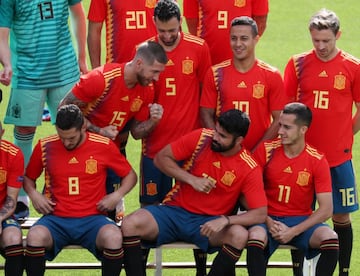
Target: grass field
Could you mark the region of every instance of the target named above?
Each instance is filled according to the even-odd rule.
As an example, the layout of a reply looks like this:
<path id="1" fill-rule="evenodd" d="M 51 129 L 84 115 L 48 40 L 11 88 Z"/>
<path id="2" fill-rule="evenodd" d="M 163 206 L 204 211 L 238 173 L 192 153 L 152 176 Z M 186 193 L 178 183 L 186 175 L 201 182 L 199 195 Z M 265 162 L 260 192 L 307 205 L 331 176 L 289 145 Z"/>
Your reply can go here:
<path id="1" fill-rule="evenodd" d="M 257 57 L 277 67 L 282 71 L 289 57 L 293 54 L 307 50 L 312 47 L 307 27 L 308 20 L 312 14 L 321 8 L 325 7 L 336 11 L 340 18 L 341 22 L 342 36 L 338 42 L 338 46 L 360 58 L 360 47 L 357 41 L 360 36 L 360 19 L 358 15 L 360 11 L 360 6 L 357 0 L 349 0 L 345 1 L 339 0 L 305 0 L 301 1 L 289 0 L 270 0 L 270 12 L 268 18 L 267 28 L 257 47 Z M 351 269 L 351 275 L 360 275 L 360 240 L 359 236 L 360 230 L 360 222 L 359 211 L 352 215 L 354 230 L 354 245 Z M 56 261 L 64 261 L 89 262 L 95 260 L 89 253 L 84 250 L 65 250 L 56 259 Z M 164 261 L 172 261 L 176 260 L 189 261 L 193 261 L 192 252 L 189 250 L 166 250 L 164 256 Z M 129 160 L 137 172 L 139 168 L 140 145 L 139 141 L 130 140 L 127 149 Z M 138 208 L 138 186 L 126 197 L 126 212 L 128 213 Z M 360 168 L 360 137 L 359 133 L 355 138 L 354 151 L 353 149 L 355 171 L 358 172 L 357 182 L 359 182 Z M 99 271 L 47 271 L 46 275 L 99 275 Z M 38 129 L 35 140 L 41 137 L 54 133 L 54 129 L 50 123 L 45 123 Z M 3 120 L 6 109 L 9 92 L 8 88 L 1 87 L 4 92 L 4 99 L 0 106 L 0 119 Z M 164 270 L 162 275 L 193 275 L 193 270 L 180 271 L 182 270 Z M 290 275 L 291 271 L 287 269 L 268 269 L 268 275 L 272 275 L 281 276 Z M 272 257 L 272 260 L 280 260 L 285 261 L 289 260 L 289 252 L 281 250 Z M 12 141 L 12 126 L 5 125 L 6 133 L 4 138 Z M 236 275 L 246 275 L 246 269 L 239 269 Z M 85 9 L 87 11 L 89 0 L 84 0 Z M 36 212 L 32 210 L 31 216 L 37 216 Z M 42 187 L 42 178 L 38 185 Z M 153 273 L 149 270 L 148 275 Z M 242 256 L 242 261 L 246 256 Z M 336 125 L 333 130 L 336 131 Z"/>

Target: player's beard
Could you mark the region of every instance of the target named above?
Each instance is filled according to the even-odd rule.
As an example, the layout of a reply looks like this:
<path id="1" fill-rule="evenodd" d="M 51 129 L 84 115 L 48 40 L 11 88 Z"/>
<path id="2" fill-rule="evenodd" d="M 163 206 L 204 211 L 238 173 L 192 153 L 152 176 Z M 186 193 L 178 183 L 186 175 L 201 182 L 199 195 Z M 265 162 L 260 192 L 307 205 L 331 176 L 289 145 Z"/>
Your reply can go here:
<path id="1" fill-rule="evenodd" d="M 150 80 L 144 77 L 143 72 L 142 70 L 141 72 L 137 74 L 137 79 L 138 83 L 142 86 L 148 86 L 151 82 L 153 80 Z"/>
<path id="2" fill-rule="evenodd" d="M 66 150 L 71 151 L 77 148 L 78 146 L 82 141 L 84 136 L 83 133 L 80 133 L 79 140 L 74 144 L 72 144 L 66 147 L 65 145 Z"/>
<path id="3" fill-rule="evenodd" d="M 225 152 L 232 149 L 232 147 L 233 149 L 236 143 L 236 139 L 232 139 L 234 140 L 227 146 L 222 145 L 216 141 L 214 140 L 212 141 L 211 146 L 211 150 L 215 152 Z"/>

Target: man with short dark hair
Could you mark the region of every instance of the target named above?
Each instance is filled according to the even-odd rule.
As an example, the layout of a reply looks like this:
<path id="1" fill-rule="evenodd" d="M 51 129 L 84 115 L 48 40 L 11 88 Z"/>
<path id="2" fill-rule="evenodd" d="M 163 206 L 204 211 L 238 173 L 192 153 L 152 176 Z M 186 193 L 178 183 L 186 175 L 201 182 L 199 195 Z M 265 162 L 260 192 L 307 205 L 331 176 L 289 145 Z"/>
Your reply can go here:
<path id="1" fill-rule="evenodd" d="M 84 117 L 77 105 L 69 104 L 59 108 L 56 118 L 56 126 L 57 134 L 39 140 L 35 147 L 25 174 L 24 183 L 24 188 L 29 195 L 36 210 L 43 215 L 30 229 L 27 235 L 27 243 L 25 252 L 26 268 L 27 275 L 45 275 L 45 259 L 53 260 L 63 247 L 69 244 L 78 244 L 87 249 L 102 262 L 102 275 L 119 275 L 121 270 L 123 258 L 122 237 L 121 232 L 115 222 L 105 216 L 106 212 L 114 209 L 118 201 L 135 186 L 137 179 L 136 175 L 128 162 L 120 153 L 117 147 L 110 139 L 97 134 L 87 132 Z M 111 194 L 106 194 L 105 180 L 108 167 L 115 171 L 122 179 L 119 189 Z M 36 180 L 44 172 L 45 176 L 45 185 L 43 194 L 36 190 Z"/>
<path id="2" fill-rule="evenodd" d="M 312 119 L 312 112 L 306 105 L 299 103 L 290 103 L 284 107 L 279 120 L 280 127 L 278 131 L 280 138 L 273 140 L 266 141 L 259 146 L 253 154 L 263 169 L 264 186 L 268 202 L 268 216 L 265 224 L 249 227 L 249 240 L 247 246 L 247 267 L 250 276 L 265 276 L 267 261 L 280 244 L 290 244 L 302 250 L 309 259 L 321 254 L 316 267 L 316 275 L 332 276 L 336 266 L 338 254 L 338 241 L 337 234 L 324 222 L 331 217 L 333 207 L 332 200 L 330 173 L 328 164 L 324 155 L 305 142 L 305 136 L 310 126 Z M 319 206 L 313 211 L 314 194 Z"/>
<path id="3" fill-rule="evenodd" d="M 229 275 L 235 270 L 235 264 L 247 242 L 247 227 L 254 223 L 262 223 L 266 217 L 267 203 L 263 188 L 263 182 L 260 168 L 250 154 L 241 144 L 247 132 L 250 122 L 248 117 L 245 113 L 234 109 L 221 114 L 214 130 L 208 129 L 197 129 L 181 137 L 163 148 L 155 157 L 155 165 L 163 172 L 176 179 L 176 183 L 164 200 L 162 205 L 149 205 L 125 217 L 121 228 L 124 236 L 125 269 L 128 276 L 137 275 L 143 275 L 142 264 L 141 239 L 145 246 L 153 247 L 180 240 L 195 244 L 204 252 L 219 252 L 208 275 Z M 244 196 L 249 206 L 249 210 L 243 214 L 231 215 L 239 200 L 240 196 Z M 182 168 L 178 164 L 179 160 L 184 162 Z"/>

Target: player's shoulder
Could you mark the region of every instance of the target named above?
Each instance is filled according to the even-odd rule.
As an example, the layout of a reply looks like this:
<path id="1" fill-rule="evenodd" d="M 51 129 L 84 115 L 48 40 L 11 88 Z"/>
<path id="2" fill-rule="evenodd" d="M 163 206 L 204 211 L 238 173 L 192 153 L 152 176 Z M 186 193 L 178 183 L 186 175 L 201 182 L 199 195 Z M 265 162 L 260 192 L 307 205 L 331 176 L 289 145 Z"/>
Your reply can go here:
<path id="1" fill-rule="evenodd" d="M 205 44 L 205 40 L 201 38 L 187 33 L 183 33 L 183 40 L 192 44 L 199 45 L 199 46 L 203 46 Z"/>
<path id="2" fill-rule="evenodd" d="M 316 159 L 317 160 L 322 160 L 325 156 L 325 155 L 314 147 L 308 144 L 306 144 L 305 148 L 305 152 L 312 158 Z"/>
<path id="3" fill-rule="evenodd" d="M 341 50 L 340 55 L 343 59 L 351 63 L 355 63 L 353 64 L 358 65 L 360 64 L 360 59 L 347 52 Z"/>
<path id="4" fill-rule="evenodd" d="M 258 59 L 257 62 L 257 66 L 263 70 L 273 73 L 278 73 L 279 71 L 277 67 L 273 66 L 266 62 Z"/>
<path id="5" fill-rule="evenodd" d="M 102 136 L 102 135 L 90 132 L 88 132 L 88 141 L 92 142 L 92 143 L 108 145 L 111 143 L 111 140 L 107 137 Z"/>
<path id="6" fill-rule="evenodd" d="M 232 63 L 232 60 L 230 59 L 226 59 L 228 60 L 225 60 L 217 64 L 211 66 L 211 67 L 213 71 L 217 71 L 219 69 L 230 67 L 231 67 Z"/>
<path id="7" fill-rule="evenodd" d="M 290 59 L 294 61 L 295 62 L 297 62 L 303 59 L 311 57 L 314 57 L 314 50 L 309 50 L 307 51 L 295 54 L 293 56 L 292 55 Z"/>
<path id="8" fill-rule="evenodd" d="M 246 167 L 251 170 L 256 168 L 257 166 L 258 168 L 258 164 L 257 162 L 250 152 L 246 149 L 243 148 L 239 153 L 238 156 L 245 166 Z"/>
<path id="9" fill-rule="evenodd" d="M 12 143 L 6 140 L 0 140 L 0 150 L 5 153 L 10 155 L 15 156 L 21 151 L 19 147 L 18 147 Z"/>
<path id="10" fill-rule="evenodd" d="M 39 141 L 42 145 L 53 142 L 58 141 L 60 140 L 59 136 L 56 134 L 51 135 L 46 137 L 41 138 Z"/>

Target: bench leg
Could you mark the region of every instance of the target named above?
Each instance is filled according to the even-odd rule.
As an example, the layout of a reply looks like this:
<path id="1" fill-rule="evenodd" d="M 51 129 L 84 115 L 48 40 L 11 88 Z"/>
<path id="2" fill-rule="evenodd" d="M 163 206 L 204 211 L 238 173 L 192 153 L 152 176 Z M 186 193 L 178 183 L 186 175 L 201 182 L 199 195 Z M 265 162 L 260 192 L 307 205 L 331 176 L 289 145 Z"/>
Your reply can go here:
<path id="1" fill-rule="evenodd" d="M 162 249 L 160 248 L 156 248 L 154 249 L 155 251 L 155 266 L 156 264 L 155 271 L 155 276 L 162 276 Z"/>

